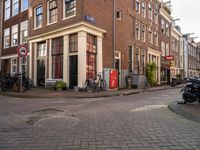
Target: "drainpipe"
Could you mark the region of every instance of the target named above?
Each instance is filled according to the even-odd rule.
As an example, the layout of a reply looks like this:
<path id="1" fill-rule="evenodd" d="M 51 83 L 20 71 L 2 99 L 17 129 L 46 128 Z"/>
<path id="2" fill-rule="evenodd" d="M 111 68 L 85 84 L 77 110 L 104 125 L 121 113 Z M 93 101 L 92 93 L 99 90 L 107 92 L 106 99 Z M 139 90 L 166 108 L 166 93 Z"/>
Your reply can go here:
<path id="1" fill-rule="evenodd" d="M 113 52 L 113 69 L 115 69 L 115 56 L 116 42 L 116 18 L 115 20 L 116 16 L 116 0 L 113 0 L 113 23 L 112 21 L 113 25 L 113 32 L 112 37 L 114 38 L 112 38 Z"/>
<path id="2" fill-rule="evenodd" d="M 2 28 L 3 24 L 3 12 L 1 12 L 0 15 L 0 35 L 1 33 L 0 38 L 0 74 L 2 70 L 2 59 L 1 61 L 3 47 L 3 42 L 2 44 L 3 39 L 2 41 L 3 35 L 3 29 L 2 31 L 3 27 Z M 0 4 L 1 8 L 2 10 L 3 8 L 3 2 L 2 0 Z M 1 77 L 1 73 L 0 75 Z"/>

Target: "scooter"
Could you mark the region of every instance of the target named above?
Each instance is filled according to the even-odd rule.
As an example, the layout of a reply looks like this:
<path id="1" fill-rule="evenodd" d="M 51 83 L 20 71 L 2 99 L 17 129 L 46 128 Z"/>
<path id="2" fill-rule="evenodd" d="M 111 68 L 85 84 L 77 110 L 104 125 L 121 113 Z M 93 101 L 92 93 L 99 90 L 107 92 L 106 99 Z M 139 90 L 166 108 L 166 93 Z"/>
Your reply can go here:
<path id="1" fill-rule="evenodd" d="M 184 103 L 194 103 L 192 102 L 198 101 L 200 104 L 200 80 L 194 78 L 191 78 L 187 79 L 187 81 L 184 87 L 182 88 L 181 92 L 183 92 L 182 97 L 184 101 Z"/>

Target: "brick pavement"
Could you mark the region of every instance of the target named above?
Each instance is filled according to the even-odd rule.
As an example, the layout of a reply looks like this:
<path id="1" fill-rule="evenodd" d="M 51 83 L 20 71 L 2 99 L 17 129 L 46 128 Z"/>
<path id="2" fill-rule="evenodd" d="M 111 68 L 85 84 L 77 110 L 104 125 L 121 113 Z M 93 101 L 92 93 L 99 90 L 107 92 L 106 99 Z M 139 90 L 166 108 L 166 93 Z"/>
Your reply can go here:
<path id="1" fill-rule="evenodd" d="M 172 89 L 174 90 L 161 91 L 157 91 L 129 96 L 89 99 L 66 99 L 62 98 L 58 99 L 31 99 L 9 98 L 0 96 L 0 149 L 5 150 L 69 150 L 146 150 L 184 149 L 200 149 L 200 124 L 190 121 L 175 114 L 168 109 L 167 105 L 172 101 L 180 99 L 179 89 Z M 26 123 L 32 119 L 33 119 L 31 124 Z"/>

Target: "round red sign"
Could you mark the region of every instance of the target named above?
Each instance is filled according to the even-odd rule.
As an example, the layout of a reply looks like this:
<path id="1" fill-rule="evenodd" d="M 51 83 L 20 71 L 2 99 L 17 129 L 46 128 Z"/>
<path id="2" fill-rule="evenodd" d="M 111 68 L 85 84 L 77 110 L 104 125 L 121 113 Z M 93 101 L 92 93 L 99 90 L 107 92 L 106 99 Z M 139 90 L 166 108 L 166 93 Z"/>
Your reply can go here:
<path id="1" fill-rule="evenodd" d="M 18 56 L 21 57 L 26 57 L 28 53 L 28 49 L 27 46 L 23 45 L 19 45 L 17 49 Z"/>

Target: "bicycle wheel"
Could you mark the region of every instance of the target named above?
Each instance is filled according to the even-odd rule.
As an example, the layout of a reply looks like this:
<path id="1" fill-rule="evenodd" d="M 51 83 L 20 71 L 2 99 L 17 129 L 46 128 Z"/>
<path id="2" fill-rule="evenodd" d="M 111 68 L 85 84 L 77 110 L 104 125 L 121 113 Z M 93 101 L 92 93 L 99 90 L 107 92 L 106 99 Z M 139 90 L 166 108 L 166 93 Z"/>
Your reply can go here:
<path id="1" fill-rule="evenodd" d="M 1 86 L 2 91 L 8 91 L 9 90 L 9 86 L 4 83 L 2 83 Z"/>
<path id="2" fill-rule="evenodd" d="M 90 84 L 87 84 L 87 85 L 86 89 L 88 93 L 92 93 L 94 90 L 94 86 Z"/>
<path id="3" fill-rule="evenodd" d="M 103 79 L 102 78 L 100 85 L 100 89 L 103 91 L 107 90 L 107 85 L 105 80 Z"/>

